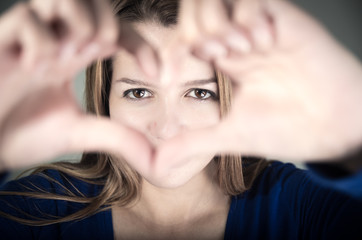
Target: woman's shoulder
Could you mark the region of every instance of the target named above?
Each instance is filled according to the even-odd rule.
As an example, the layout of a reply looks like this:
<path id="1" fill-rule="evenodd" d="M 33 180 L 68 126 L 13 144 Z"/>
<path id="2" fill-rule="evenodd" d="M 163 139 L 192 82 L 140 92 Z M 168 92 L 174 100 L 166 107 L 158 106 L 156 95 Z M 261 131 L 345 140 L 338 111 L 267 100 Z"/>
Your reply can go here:
<path id="1" fill-rule="evenodd" d="M 291 163 L 285 163 L 278 161 L 271 161 L 270 165 L 262 172 L 256 180 L 251 190 L 257 191 L 261 189 L 282 189 L 288 191 L 289 193 L 294 192 L 321 192 L 326 191 L 329 193 L 334 193 L 340 195 L 345 195 L 353 198 L 359 201 L 362 201 L 362 188 L 360 187 L 362 183 L 362 171 L 349 175 L 345 175 L 336 174 L 336 169 L 332 169 L 326 164 L 322 165 L 318 164 L 318 169 L 312 164 L 308 164 L 302 169 Z M 331 171 L 331 175 L 327 173 Z"/>
<path id="2" fill-rule="evenodd" d="M 355 196 L 347 189 L 342 187 L 340 183 L 352 178 L 352 177 L 341 179 L 327 179 L 319 175 L 315 171 L 304 168 L 296 167 L 294 164 L 277 161 L 271 161 L 268 167 L 265 168 L 254 181 L 250 189 L 236 198 L 241 199 L 248 199 L 261 198 L 266 199 L 280 197 L 284 199 L 288 199 L 288 201 L 297 202 L 304 200 L 318 199 L 318 197 L 325 195 L 333 195 L 339 198 L 350 198 Z M 354 198 L 358 201 L 361 201 L 361 198 Z"/>
<path id="3" fill-rule="evenodd" d="M 28 218 L 28 216 L 39 217 L 43 218 L 45 215 L 60 216 L 65 216 L 73 213 L 83 208 L 85 206 L 81 202 L 71 201 L 67 201 L 71 199 L 96 196 L 101 190 L 103 186 L 92 184 L 68 175 L 60 171 L 49 169 L 19 179 L 10 181 L 1 186 L 0 191 L 0 211 L 8 214 L 22 218 Z"/>
<path id="4" fill-rule="evenodd" d="M 261 188 L 266 189 L 283 188 L 288 186 L 289 183 L 295 186 L 302 182 L 311 180 L 309 172 L 307 170 L 296 167 L 293 163 L 286 163 L 278 161 L 270 161 L 270 163 L 260 174 L 256 179 L 253 185 L 249 191 L 255 191 Z"/>
<path id="5" fill-rule="evenodd" d="M 362 212 L 362 205 L 360 199 L 353 198 L 348 194 L 333 186 L 327 184 L 315 177 L 315 173 L 309 170 L 296 167 L 295 164 L 273 161 L 260 174 L 249 190 L 233 198 L 230 210 L 229 221 L 229 231 L 240 237 L 241 236 L 256 236 L 252 239 L 264 239 L 268 236 L 275 236 L 275 239 L 294 239 L 300 237 L 298 234 L 302 233 L 304 237 L 300 238 L 315 239 L 319 239 L 319 236 L 329 236 L 324 239 L 345 239 L 340 236 L 347 236 L 355 234 L 360 240 L 361 234 L 356 232 Z M 270 229 L 261 232 L 260 228 Z M 346 237 L 349 239 L 357 239 L 353 238 Z"/>
<path id="6" fill-rule="evenodd" d="M 49 224 L 49 221 L 57 220 L 63 217 L 70 216 L 85 208 L 88 204 L 81 200 L 87 197 L 92 197 L 99 194 L 102 189 L 102 185 L 94 184 L 69 175 L 57 170 L 48 169 L 41 172 L 8 182 L 0 188 L 0 232 L 5 235 L 5 239 L 46 239 L 59 238 L 60 235 L 65 239 L 90 239 L 99 237 L 99 232 L 107 236 L 111 236 L 112 232 L 110 228 L 111 216 L 109 211 L 95 214 L 79 221 L 70 220 L 59 224 Z M 33 226 L 27 225 L 27 222 L 41 224 L 42 221 L 46 222 L 46 225 Z"/>
<path id="7" fill-rule="evenodd" d="M 93 196 L 97 194 L 101 190 L 101 185 L 93 184 L 76 177 L 67 174 L 58 170 L 52 169 L 47 169 L 40 172 L 35 173 L 15 180 L 12 180 L 4 184 L 0 188 L 1 193 L 5 191 L 24 192 L 48 193 L 57 194 L 71 194 L 87 196 Z"/>

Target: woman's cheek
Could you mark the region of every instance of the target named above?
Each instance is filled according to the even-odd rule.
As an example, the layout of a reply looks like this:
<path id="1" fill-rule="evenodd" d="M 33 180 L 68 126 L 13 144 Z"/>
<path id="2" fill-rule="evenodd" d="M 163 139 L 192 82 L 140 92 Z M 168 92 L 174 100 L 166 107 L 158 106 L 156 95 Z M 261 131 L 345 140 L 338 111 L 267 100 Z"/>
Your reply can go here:
<path id="1" fill-rule="evenodd" d="M 187 119 L 188 125 L 188 129 L 192 130 L 193 129 L 199 129 L 213 126 L 219 123 L 220 121 L 220 111 L 218 102 L 216 101 L 207 100 L 207 102 L 199 102 L 196 100 L 188 100 L 193 102 L 184 105 L 186 106 L 184 109 L 184 114 Z"/>
<path id="2" fill-rule="evenodd" d="M 110 118 L 123 124 L 134 129 L 137 129 L 139 132 L 146 133 L 146 129 L 147 123 L 151 120 L 150 118 L 152 115 L 152 110 L 150 107 L 144 106 L 134 106 L 138 104 L 136 103 L 123 103 L 120 100 L 119 104 L 110 104 Z"/>

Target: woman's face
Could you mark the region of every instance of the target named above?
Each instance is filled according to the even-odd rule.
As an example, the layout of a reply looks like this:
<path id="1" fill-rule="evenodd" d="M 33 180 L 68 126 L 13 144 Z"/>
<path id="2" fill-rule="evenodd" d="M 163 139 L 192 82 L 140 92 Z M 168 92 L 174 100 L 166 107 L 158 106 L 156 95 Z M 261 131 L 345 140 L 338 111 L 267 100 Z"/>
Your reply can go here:
<path id="1" fill-rule="evenodd" d="M 110 93 L 109 106 L 111 119 L 116 120 L 143 133 L 156 148 L 161 143 L 185 131 L 190 130 L 208 127 L 217 124 L 220 119 L 217 84 L 212 67 L 208 64 L 197 59 L 191 56 L 186 56 L 179 67 L 178 76 L 173 76 L 165 69 L 169 69 L 169 63 L 165 59 L 167 52 L 167 46 L 175 32 L 174 28 L 167 28 L 154 24 L 146 24 L 142 23 L 134 25 L 140 34 L 154 46 L 160 53 L 162 68 L 159 79 L 153 80 L 149 79 L 142 72 L 132 56 L 123 50 L 114 58 L 113 65 L 112 87 Z M 211 160 L 213 155 L 201 156 Z"/>

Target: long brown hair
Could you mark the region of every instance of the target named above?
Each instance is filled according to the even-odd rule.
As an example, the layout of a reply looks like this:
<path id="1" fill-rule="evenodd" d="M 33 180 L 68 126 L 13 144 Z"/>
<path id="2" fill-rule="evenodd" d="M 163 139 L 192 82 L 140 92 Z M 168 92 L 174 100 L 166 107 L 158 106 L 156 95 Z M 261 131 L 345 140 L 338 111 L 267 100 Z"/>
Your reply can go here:
<path id="1" fill-rule="evenodd" d="M 80 196 L 69 191 L 69 195 L 57 195 L 46 192 L 4 192 L 0 195 L 9 195 L 13 194 L 37 198 L 62 200 L 83 203 L 87 204 L 85 208 L 66 217 L 42 220 L 29 220 L 18 218 L 1 213 L 0 214 L 14 220 L 24 224 L 40 226 L 85 218 L 98 212 L 110 209 L 113 205 L 124 206 L 136 200 L 140 195 L 142 177 L 123 160 L 120 165 L 120 159 L 115 159 L 105 153 L 84 153 L 79 163 L 60 162 L 46 165 L 36 169 L 32 174 L 42 174 L 43 170 L 54 169 L 65 175 L 75 177 L 92 184 L 102 185 L 102 190 L 99 195 L 89 198 Z M 234 196 L 240 194 L 249 188 L 258 174 L 267 166 L 267 162 L 262 159 L 226 155 L 214 157 L 217 167 L 217 177 L 220 188 L 228 195 Z M 171 26 L 177 23 L 178 0 L 113 0 L 112 5 L 115 14 L 121 21 L 136 22 L 153 21 L 165 27 Z M 100 116 L 109 116 L 109 109 L 108 100 L 111 86 L 112 72 L 112 59 L 97 61 L 86 69 L 86 79 L 85 97 L 87 112 Z M 225 117 L 231 108 L 232 96 L 231 84 L 228 78 L 216 70 L 216 76 L 218 85 L 220 110 L 221 117 Z M 48 181 L 54 181 L 50 177 Z"/>

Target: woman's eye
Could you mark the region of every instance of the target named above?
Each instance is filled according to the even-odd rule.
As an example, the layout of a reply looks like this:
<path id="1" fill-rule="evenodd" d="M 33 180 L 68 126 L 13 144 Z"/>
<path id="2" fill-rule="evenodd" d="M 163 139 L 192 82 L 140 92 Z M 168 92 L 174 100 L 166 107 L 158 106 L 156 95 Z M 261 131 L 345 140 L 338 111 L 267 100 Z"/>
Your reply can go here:
<path id="1" fill-rule="evenodd" d="M 216 94 L 214 92 L 204 89 L 192 89 L 192 90 L 188 92 L 186 96 L 189 97 L 191 97 L 200 100 L 205 100 L 211 98 L 216 99 Z"/>
<path id="2" fill-rule="evenodd" d="M 124 97 L 131 99 L 141 99 L 148 98 L 152 96 L 151 92 L 145 89 L 131 89 L 124 92 Z"/>

